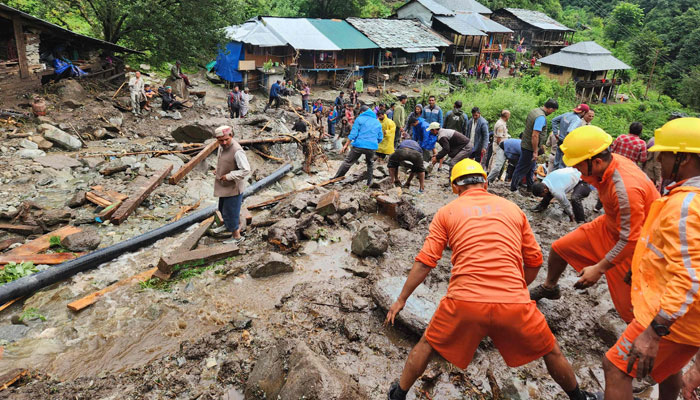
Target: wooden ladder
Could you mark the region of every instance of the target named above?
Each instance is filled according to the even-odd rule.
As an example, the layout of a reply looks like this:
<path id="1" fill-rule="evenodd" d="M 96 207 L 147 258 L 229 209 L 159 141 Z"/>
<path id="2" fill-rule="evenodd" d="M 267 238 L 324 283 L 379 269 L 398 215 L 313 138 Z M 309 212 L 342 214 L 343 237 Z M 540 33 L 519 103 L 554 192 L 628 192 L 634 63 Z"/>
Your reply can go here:
<path id="1" fill-rule="evenodd" d="M 416 76 L 421 66 L 422 65 L 416 64 L 413 68 L 409 74 L 409 75 L 403 78 L 402 83 L 406 84 L 410 84 L 416 81 Z"/>

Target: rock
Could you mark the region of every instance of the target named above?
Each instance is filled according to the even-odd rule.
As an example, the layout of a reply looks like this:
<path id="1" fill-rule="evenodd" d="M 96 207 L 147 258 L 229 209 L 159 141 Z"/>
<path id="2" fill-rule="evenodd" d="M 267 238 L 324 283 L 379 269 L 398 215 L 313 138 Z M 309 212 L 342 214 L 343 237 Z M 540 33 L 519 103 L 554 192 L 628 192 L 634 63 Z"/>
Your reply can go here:
<path id="1" fill-rule="evenodd" d="M 612 310 L 602 315 L 597 321 L 595 327 L 595 335 L 605 343 L 606 347 L 612 347 L 628 326 L 624 322 L 614 310 Z"/>
<path id="2" fill-rule="evenodd" d="M 47 140 L 40 136 L 37 136 L 37 144 L 39 149 L 44 150 L 44 151 L 52 148 L 53 147 L 53 143 Z"/>
<path id="3" fill-rule="evenodd" d="M 26 335 L 30 328 L 24 325 L 13 325 L 8 325 L 0 326 L 0 341 L 5 341 L 11 343 L 23 338 Z"/>
<path id="4" fill-rule="evenodd" d="M 61 242 L 62 246 L 71 251 L 76 252 L 85 252 L 95 250 L 99 246 L 101 239 L 98 233 L 93 229 L 84 229 L 83 231 L 66 236 Z"/>
<path id="5" fill-rule="evenodd" d="M 409 298 L 404 308 L 397 316 L 398 321 L 410 330 L 417 335 L 422 335 L 436 309 L 440 299 L 440 294 L 433 290 L 428 289 L 424 284 L 420 284 Z M 405 277 L 387 277 L 376 282 L 371 291 L 372 298 L 379 307 L 384 310 L 388 310 L 398 297 L 402 289 L 406 279 Z"/>
<path id="6" fill-rule="evenodd" d="M 161 171 L 167 168 L 172 165 L 173 166 L 171 174 L 178 171 L 185 164 L 182 160 L 175 156 L 171 155 L 167 155 L 161 157 L 148 159 L 145 164 L 148 168 L 154 171 Z"/>
<path id="7" fill-rule="evenodd" d="M 41 225 L 48 227 L 63 223 L 66 223 L 71 220 L 72 214 L 69 210 L 61 209 L 51 209 L 42 211 L 40 215 L 39 214 L 37 218 L 37 222 Z"/>
<path id="8" fill-rule="evenodd" d="M 369 398 L 367 394 L 351 377 L 341 370 L 332 367 L 329 360 L 316 354 L 301 340 L 294 341 L 281 341 L 276 345 L 267 350 L 257 361 L 248 379 L 244 398 L 263 398 L 285 400 L 312 399 L 326 399 L 349 400 Z"/>
<path id="9" fill-rule="evenodd" d="M 365 298 L 358 295 L 353 291 L 346 288 L 341 291 L 340 296 L 340 304 L 344 309 L 352 311 L 361 311 L 367 309 L 369 306 L 369 302 Z"/>
<path id="10" fill-rule="evenodd" d="M 294 271 L 294 263 L 287 257 L 281 254 L 273 252 L 268 252 L 263 255 L 261 259 L 254 264 L 250 272 L 251 277 L 256 278 L 261 278 Z"/>
<path id="11" fill-rule="evenodd" d="M 162 118 L 170 118 L 175 120 L 179 120 L 183 118 L 180 112 L 176 110 L 166 111 L 160 110 L 159 112 Z"/>
<path id="12" fill-rule="evenodd" d="M 316 213 L 322 216 L 327 216 L 336 213 L 340 208 L 340 195 L 337 190 L 333 190 L 324 195 L 321 196 L 317 203 L 316 208 Z"/>
<path id="13" fill-rule="evenodd" d="M 390 189 L 394 186 L 391 182 L 391 179 L 392 178 L 388 177 L 380 180 L 375 180 L 370 187 L 370 188 L 375 189 L 386 190 Z"/>
<path id="14" fill-rule="evenodd" d="M 360 207 L 358 201 L 354 199 L 352 199 L 345 202 L 342 202 L 338 211 L 341 215 L 344 215 L 348 213 L 353 214 L 357 213 L 358 212 Z"/>
<path id="15" fill-rule="evenodd" d="M 294 218 L 284 218 L 268 228 L 267 237 L 268 242 L 276 246 L 281 250 L 285 252 L 290 252 L 300 248 L 299 237 L 297 231 L 297 220 Z"/>
<path id="16" fill-rule="evenodd" d="M 108 119 L 109 123 L 114 126 L 119 127 L 121 127 L 123 123 L 123 118 L 120 114 L 119 116 L 113 116 Z"/>
<path id="17" fill-rule="evenodd" d="M 397 211 L 398 207 L 402 199 L 387 195 L 382 195 L 377 197 L 376 201 L 378 206 L 379 212 L 392 218 L 396 219 L 397 215 Z"/>
<path id="18" fill-rule="evenodd" d="M 93 136 L 98 140 L 108 139 L 112 139 L 118 137 L 113 133 L 116 133 L 103 128 L 99 127 L 101 128 L 97 128 L 93 133 Z"/>
<path id="19" fill-rule="evenodd" d="M 39 186 L 47 186 L 53 183 L 54 182 L 53 178 L 49 177 L 44 177 L 40 179 L 39 179 L 36 184 Z"/>
<path id="20" fill-rule="evenodd" d="M 169 76 L 166 80 L 163 86 L 171 86 L 173 93 L 183 99 L 189 99 L 189 92 L 185 84 L 183 79 L 173 79 Z"/>
<path id="21" fill-rule="evenodd" d="M 59 170 L 65 168 L 73 168 L 81 166 L 81 162 L 74 158 L 68 157 L 64 155 L 47 155 L 49 156 L 35 158 L 35 161 L 45 167 L 53 168 Z"/>
<path id="22" fill-rule="evenodd" d="M 86 204 L 87 201 L 86 196 L 86 191 L 81 190 L 77 192 L 67 201 L 66 205 L 71 208 L 76 208 Z"/>
<path id="23" fill-rule="evenodd" d="M 373 213 L 377 212 L 377 204 L 376 200 L 372 197 L 368 195 L 362 195 L 358 200 L 359 207 L 361 211 L 368 213 Z"/>
<path id="24" fill-rule="evenodd" d="M 43 131 L 44 138 L 52 142 L 56 145 L 62 148 L 67 150 L 74 151 L 79 150 L 82 146 L 82 142 L 78 138 L 67 133 L 52 125 L 47 124 L 43 124 L 39 126 L 39 131 Z"/>
<path id="25" fill-rule="evenodd" d="M 382 229 L 374 225 L 364 225 L 358 232 L 353 235 L 351 249 L 352 253 L 361 257 L 373 256 L 376 257 L 382 255 L 388 248 L 388 243 L 387 236 Z"/>
<path id="26" fill-rule="evenodd" d="M 208 119 L 197 121 L 191 124 L 179 127 L 171 133 L 172 137 L 178 142 L 193 143 L 203 143 L 207 140 L 214 138 L 214 132 L 217 127 L 223 125 L 230 125 L 230 120 L 226 118 L 208 118 Z"/>
<path id="27" fill-rule="evenodd" d="M 69 99 L 62 102 L 62 106 L 72 109 L 72 110 L 80 108 L 84 106 L 84 103 L 82 103 L 72 99 Z"/>
<path id="28" fill-rule="evenodd" d="M 396 213 L 397 211 L 396 218 L 400 227 L 405 229 L 410 230 L 414 228 L 418 225 L 421 220 L 425 218 L 424 212 L 408 201 L 402 199 L 402 201 L 397 208 Z"/>
<path id="29" fill-rule="evenodd" d="M 418 235 L 404 229 L 394 229 L 389 232 L 389 241 L 390 245 L 395 246 L 406 246 L 411 243 L 420 243 L 421 239 Z"/>
<path id="30" fill-rule="evenodd" d="M 341 319 L 341 329 L 343 333 L 350 342 L 354 341 L 365 340 L 368 334 L 366 329 L 359 321 L 349 316 L 347 316 Z"/>
<path id="31" fill-rule="evenodd" d="M 70 100 L 75 100 L 75 101 L 86 98 L 86 93 L 80 83 L 74 79 L 61 79 L 56 85 L 56 91 L 57 93 L 63 101 Z"/>
<path id="32" fill-rule="evenodd" d="M 44 151 L 36 149 L 22 149 L 17 152 L 16 155 L 23 159 L 34 159 L 38 157 L 42 157 L 47 155 Z"/>
<path id="33" fill-rule="evenodd" d="M 124 171 L 128 169 L 128 165 L 125 164 L 119 159 L 112 160 L 106 165 L 100 169 L 100 173 L 106 176 L 108 176 L 118 172 Z"/>
<path id="34" fill-rule="evenodd" d="M 95 214 L 91 211 L 84 209 L 80 209 L 75 211 L 73 216 L 72 223 L 74 226 L 89 224 L 96 222 L 95 218 Z"/>
<path id="35" fill-rule="evenodd" d="M 22 139 L 19 144 L 23 149 L 27 149 L 34 150 L 39 149 L 39 148 L 38 144 L 34 142 L 27 139 Z"/>
<path id="36" fill-rule="evenodd" d="M 107 162 L 103 159 L 105 158 L 95 157 L 91 157 L 87 158 L 82 158 L 81 160 L 83 164 L 91 170 L 95 170 L 100 166 L 106 163 Z"/>

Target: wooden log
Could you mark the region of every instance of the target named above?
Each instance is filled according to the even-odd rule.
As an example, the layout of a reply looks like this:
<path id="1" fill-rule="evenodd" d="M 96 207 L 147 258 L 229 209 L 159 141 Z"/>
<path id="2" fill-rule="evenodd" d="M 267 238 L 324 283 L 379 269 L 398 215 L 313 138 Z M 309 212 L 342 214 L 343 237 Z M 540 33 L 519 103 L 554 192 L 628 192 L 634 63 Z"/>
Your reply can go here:
<path id="1" fill-rule="evenodd" d="M 22 299 L 22 297 L 19 297 L 9 301 L 0 307 L 0 311 L 2 311 L 10 306 L 16 302 Z"/>
<path id="2" fill-rule="evenodd" d="M 58 236 L 61 240 L 67 236 L 82 231 L 82 229 L 74 226 L 66 226 L 41 236 L 8 252 L 7 255 L 14 255 L 14 256 L 35 254 L 43 252 L 47 250 L 51 247 L 50 242 L 50 237 Z"/>
<path id="3" fill-rule="evenodd" d="M 2 383 L 2 386 L 0 386 L 0 391 L 5 390 L 23 377 L 29 375 L 29 370 L 25 369 L 14 369 L 0 376 L 0 383 Z"/>
<path id="4" fill-rule="evenodd" d="M 102 207 L 106 207 L 111 206 L 112 202 L 104 198 L 103 198 L 92 192 L 87 192 L 86 195 L 86 199 L 91 202 L 97 205 Z"/>
<path id="5" fill-rule="evenodd" d="M 290 196 L 295 194 L 312 190 L 317 187 L 322 187 L 342 180 L 346 177 L 338 177 L 307 188 L 302 189 L 286 193 L 264 202 L 251 206 L 247 206 L 248 210 L 252 210 L 264 207 L 278 202 Z"/>
<path id="6" fill-rule="evenodd" d="M 31 262 L 37 265 L 43 264 L 50 265 L 56 265 L 82 256 L 85 253 L 75 253 L 67 252 L 65 253 L 37 254 L 19 255 L 4 255 L 0 256 L 0 265 L 4 265 L 12 262 L 13 263 Z"/>
<path id="7" fill-rule="evenodd" d="M 2 251 L 15 244 L 24 242 L 25 238 L 21 237 L 13 237 L 0 241 L 0 251 Z"/>
<path id="8" fill-rule="evenodd" d="M 111 218 L 111 222 L 118 225 L 128 218 L 131 213 L 140 205 L 157 186 L 159 186 L 172 170 L 173 166 L 171 165 L 166 168 L 155 175 L 145 184 L 140 189 L 137 195 L 130 197 L 116 212 Z"/>
<path id="9" fill-rule="evenodd" d="M 202 151 L 194 157 L 186 164 L 170 177 L 169 182 L 171 184 L 176 184 L 197 165 L 205 159 L 219 146 L 216 140 L 205 147 Z"/>
<path id="10" fill-rule="evenodd" d="M 238 141 L 241 146 L 247 146 L 255 144 L 265 144 L 284 143 L 288 143 L 296 140 L 291 136 L 284 136 L 286 137 L 270 138 L 250 139 L 246 139 Z"/>
<path id="11" fill-rule="evenodd" d="M 215 218 L 214 216 L 213 216 L 201 222 L 197 229 L 185 239 L 175 252 L 180 253 L 187 252 L 193 250 L 197 245 L 202 236 L 203 236 L 213 223 Z"/>
<path id="12" fill-rule="evenodd" d="M 141 282 L 150 279 L 157 270 L 157 268 L 153 268 L 135 275 L 121 280 L 98 291 L 92 293 L 68 304 L 67 307 L 73 311 L 79 311 L 95 303 L 101 297 L 108 293 L 128 284 L 135 281 Z"/>
<path id="13" fill-rule="evenodd" d="M 118 209 L 123 203 L 123 202 L 124 201 L 120 200 L 102 210 L 98 215 L 96 219 L 100 223 L 107 220 L 111 218 L 111 217 Z"/>
<path id="14" fill-rule="evenodd" d="M 33 234 L 42 233 L 41 227 L 32 225 L 7 224 L 0 224 L 0 230 L 5 230 L 11 232 L 18 233 L 24 235 L 28 235 Z"/>
<path id="15" fill-rule="evenodd" d="M 25 37 L 22 21 L 20 16 L 13 16 L 12 19 L 15 40 L 15 44 L 17 51 L 20 70 L 20 75 L 21 79 L 26 79 L 30 77 L 29 72 L 26 50 L 26 46 Z"/>
<path id="16" fill-rule="evenodd" d="M 160 278 L 164 277 L 168 279 L 172 273 L 175 266 L 192 262 L 201 261 L 205 263 L 210 263 L 235 255 L 239 255 L 239 248 L 234 244 L 229 244 L 212 247 L 203 248 L 186 252 L 179 252 L 166 257 L 161 258 L 157 266 L 158 270 L 155 275 Z"/>

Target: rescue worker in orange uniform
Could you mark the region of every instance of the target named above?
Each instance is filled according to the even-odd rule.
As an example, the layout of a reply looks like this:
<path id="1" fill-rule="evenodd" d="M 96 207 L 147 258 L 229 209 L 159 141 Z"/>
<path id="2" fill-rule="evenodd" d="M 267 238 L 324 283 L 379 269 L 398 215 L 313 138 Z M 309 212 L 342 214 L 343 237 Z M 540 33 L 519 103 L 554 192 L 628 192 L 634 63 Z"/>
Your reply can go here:
<path id="1" fill-rule="evenodd" d="M 612 153 L 608 150 L 613 138 L 600 128 L 593 126 L 582 126 L 569 133 L 560 147 L 564 154 L 563 159 L 564 163 L 579 170 L 583 180 L 596 188 L 604 207 L 605 213 L 594 220 L 581 226 L 553 243 L 549 255 L 546 281 L 530 291 L 531 298 L 536 301 L 542 298 L 557 299 L 561 296 L 558 281 L 568 262 L 579 274 L 580 278 L 573 288 L 582 289 L 592 286 L 605 274 L 611 297 L 617 311 L 623 320 L 628 323 L 633 319 L 629 284 L 624 281 L 630 268 L 633 252 L 646 216 L 653 201 L 659 197 L 659 193 L 643 171 L 633 162 L 626 158 Z"/>
<path id="2" fill-rule="evenodd" d="M 580 389 L 571 366 L 561 351 L 543 316 L 529 296 L 527 285 L 535 279 L 543 260 L 541 251 L 525 215 L 517 205 L 501 197 L 487 192 L 487 176 L 479 162 L 465 158 L 454 165 L 451 174 L 452 191 L 460 197 L 438 210 L 430 226 L 429 233 L 398 298 L 388 312 L 385 323 L 393 323 L 412 293 L 436 266 L 446 246 L 452 249 L 452 272 L 447 294 L 441 301 L 421 339 L 410 353 L 399 381 L 392 384 L 388 399 L 405 399 L 407 392 L 425 369 L 432 354 L 436 352 L 459 368 L 466 369 L 483 337 L 490 337 L 509 367 L 517 367 L 543 357 L 550 374 L 571 399 L 582 400 L 596 399 L 593 395 Z M 495 246 L 503 250 L 493 251 Z"/>
<path id="3" fill-rule="evenodd" d="M 617 342 L 606 354 L 604 365 L 606 381 L 605 400 L 632 400 L 632 377 L 642 378 L 649 375 L 659 384 L 659 399 L 666 400 L 677 399 L 682 386 L 681 370 L 698 351 L 700 344 L 700 118 L 681 118 L 669 122 L 655 132 L 655 145 L 648 151 L 658 152 L 664 178 L 676 183 L 668 187 L 670 193 L 653 203 L 636 246 L 632 263 L 632 304 L 634 308 L 634 318 Z"/>

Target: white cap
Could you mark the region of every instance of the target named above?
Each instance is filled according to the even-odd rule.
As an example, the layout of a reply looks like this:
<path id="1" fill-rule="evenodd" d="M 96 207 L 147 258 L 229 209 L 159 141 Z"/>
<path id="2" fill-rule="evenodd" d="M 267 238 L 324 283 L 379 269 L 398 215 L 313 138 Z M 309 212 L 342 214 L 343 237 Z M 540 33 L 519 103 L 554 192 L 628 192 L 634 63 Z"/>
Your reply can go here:
<path id="1" fill-rule="evenodd" d="M 219 126 L 215 131 L 215 137 L 217 138 L 225 135 L 226 134 L 232 135 L 232 129 L 231 127 L 226 125 L 221 125 L 223 126 Z"/>

